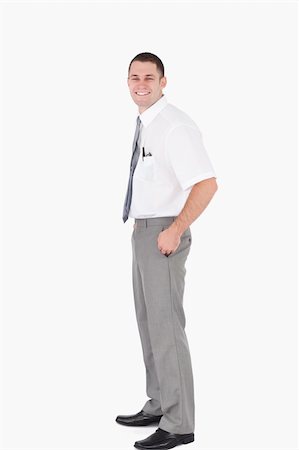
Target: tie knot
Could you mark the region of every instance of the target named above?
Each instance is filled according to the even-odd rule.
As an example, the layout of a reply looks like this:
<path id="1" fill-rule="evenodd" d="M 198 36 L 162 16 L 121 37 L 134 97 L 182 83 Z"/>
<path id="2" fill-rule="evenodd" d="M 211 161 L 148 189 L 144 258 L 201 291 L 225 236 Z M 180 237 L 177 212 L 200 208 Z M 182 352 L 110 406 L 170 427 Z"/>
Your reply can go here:
<path id="1" fill-rule="evenodd" d="M 139 115 L 137 118 L 137 126 L 139 126 L 141 122 Z"/>

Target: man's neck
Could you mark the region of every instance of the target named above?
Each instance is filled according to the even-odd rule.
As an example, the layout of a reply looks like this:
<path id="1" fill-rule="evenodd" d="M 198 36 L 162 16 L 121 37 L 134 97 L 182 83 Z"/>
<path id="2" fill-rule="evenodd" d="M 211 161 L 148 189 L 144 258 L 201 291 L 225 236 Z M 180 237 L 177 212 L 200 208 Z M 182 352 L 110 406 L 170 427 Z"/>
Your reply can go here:
<path id="1" fill-rule="evenodd" d="M 164 96 L 163 92 L 162 94 L 157 100 L 147 107 L 144 108 L 140 107 L 139 108 L 139 114 L 141 114 L 146 110 L 148 109 L 158 101 Z"/>

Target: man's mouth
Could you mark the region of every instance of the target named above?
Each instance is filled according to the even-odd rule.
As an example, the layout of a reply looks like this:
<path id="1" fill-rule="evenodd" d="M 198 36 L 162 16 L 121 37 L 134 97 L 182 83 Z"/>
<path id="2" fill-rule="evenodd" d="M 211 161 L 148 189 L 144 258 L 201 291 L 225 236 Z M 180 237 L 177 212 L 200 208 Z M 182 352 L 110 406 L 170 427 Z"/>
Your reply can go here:
<path id="1" fill-rule="evenodd" d="M 144 96 L 149 95 L 149 92 L 146 92 L 138 91 L 134 93 L 140 96 Z"/>

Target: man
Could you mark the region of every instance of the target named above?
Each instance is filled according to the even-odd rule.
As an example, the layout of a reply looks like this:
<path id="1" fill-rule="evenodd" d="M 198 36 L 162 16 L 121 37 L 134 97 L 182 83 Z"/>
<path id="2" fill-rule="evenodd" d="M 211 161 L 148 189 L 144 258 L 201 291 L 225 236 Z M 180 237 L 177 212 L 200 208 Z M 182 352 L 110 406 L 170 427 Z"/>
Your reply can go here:
<path id="1" fill-rule="evenodd" d="M 185 264 L 191 245 L 190 225 L 204 210 L 217 190 L 216 176 L 203 144 L 200 131 L 194 121 L 181 110 L 168 103 L 162 91 L 167 82 L 162 61 L 153 53 L 140 53 L 130 62 L 128 74 L 128 85 L 132 99 L 138 106 L 139 111 L 133 145 L 129 180 L 123 213 L 124 222 L 130 217 L 134 218 L 134 228 L 132 236 L 133 266 L 133 287 L 136 316 L 141 340 L 146 373 L 146 391 L 149 399 L 138 414 L 117 416 L 116 421 L 121 424 L 131 426 L 141 426 L 158 423 L 158 429 L 146 439 L 135 442 L 135 447 L 141 449 L 166 449 L 194 441 L 194 394 L 192 368 L 188 344 L 185 332 L 185 317 L 183 307 Z"/>

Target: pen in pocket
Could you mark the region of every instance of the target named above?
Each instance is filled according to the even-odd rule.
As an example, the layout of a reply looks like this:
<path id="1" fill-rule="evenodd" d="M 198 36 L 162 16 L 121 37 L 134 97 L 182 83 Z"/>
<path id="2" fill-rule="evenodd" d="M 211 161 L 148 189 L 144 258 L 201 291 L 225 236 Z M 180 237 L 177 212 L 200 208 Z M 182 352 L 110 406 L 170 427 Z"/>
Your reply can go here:
<path id="1" fill-rule="evenodd" d="M 146 148 L 142 147 L 142 159 L 143 161 L 145 157 L 152 156 L 152 155 L 149 151 L 146 155 L 145 150 L 145 149 Z"/>

